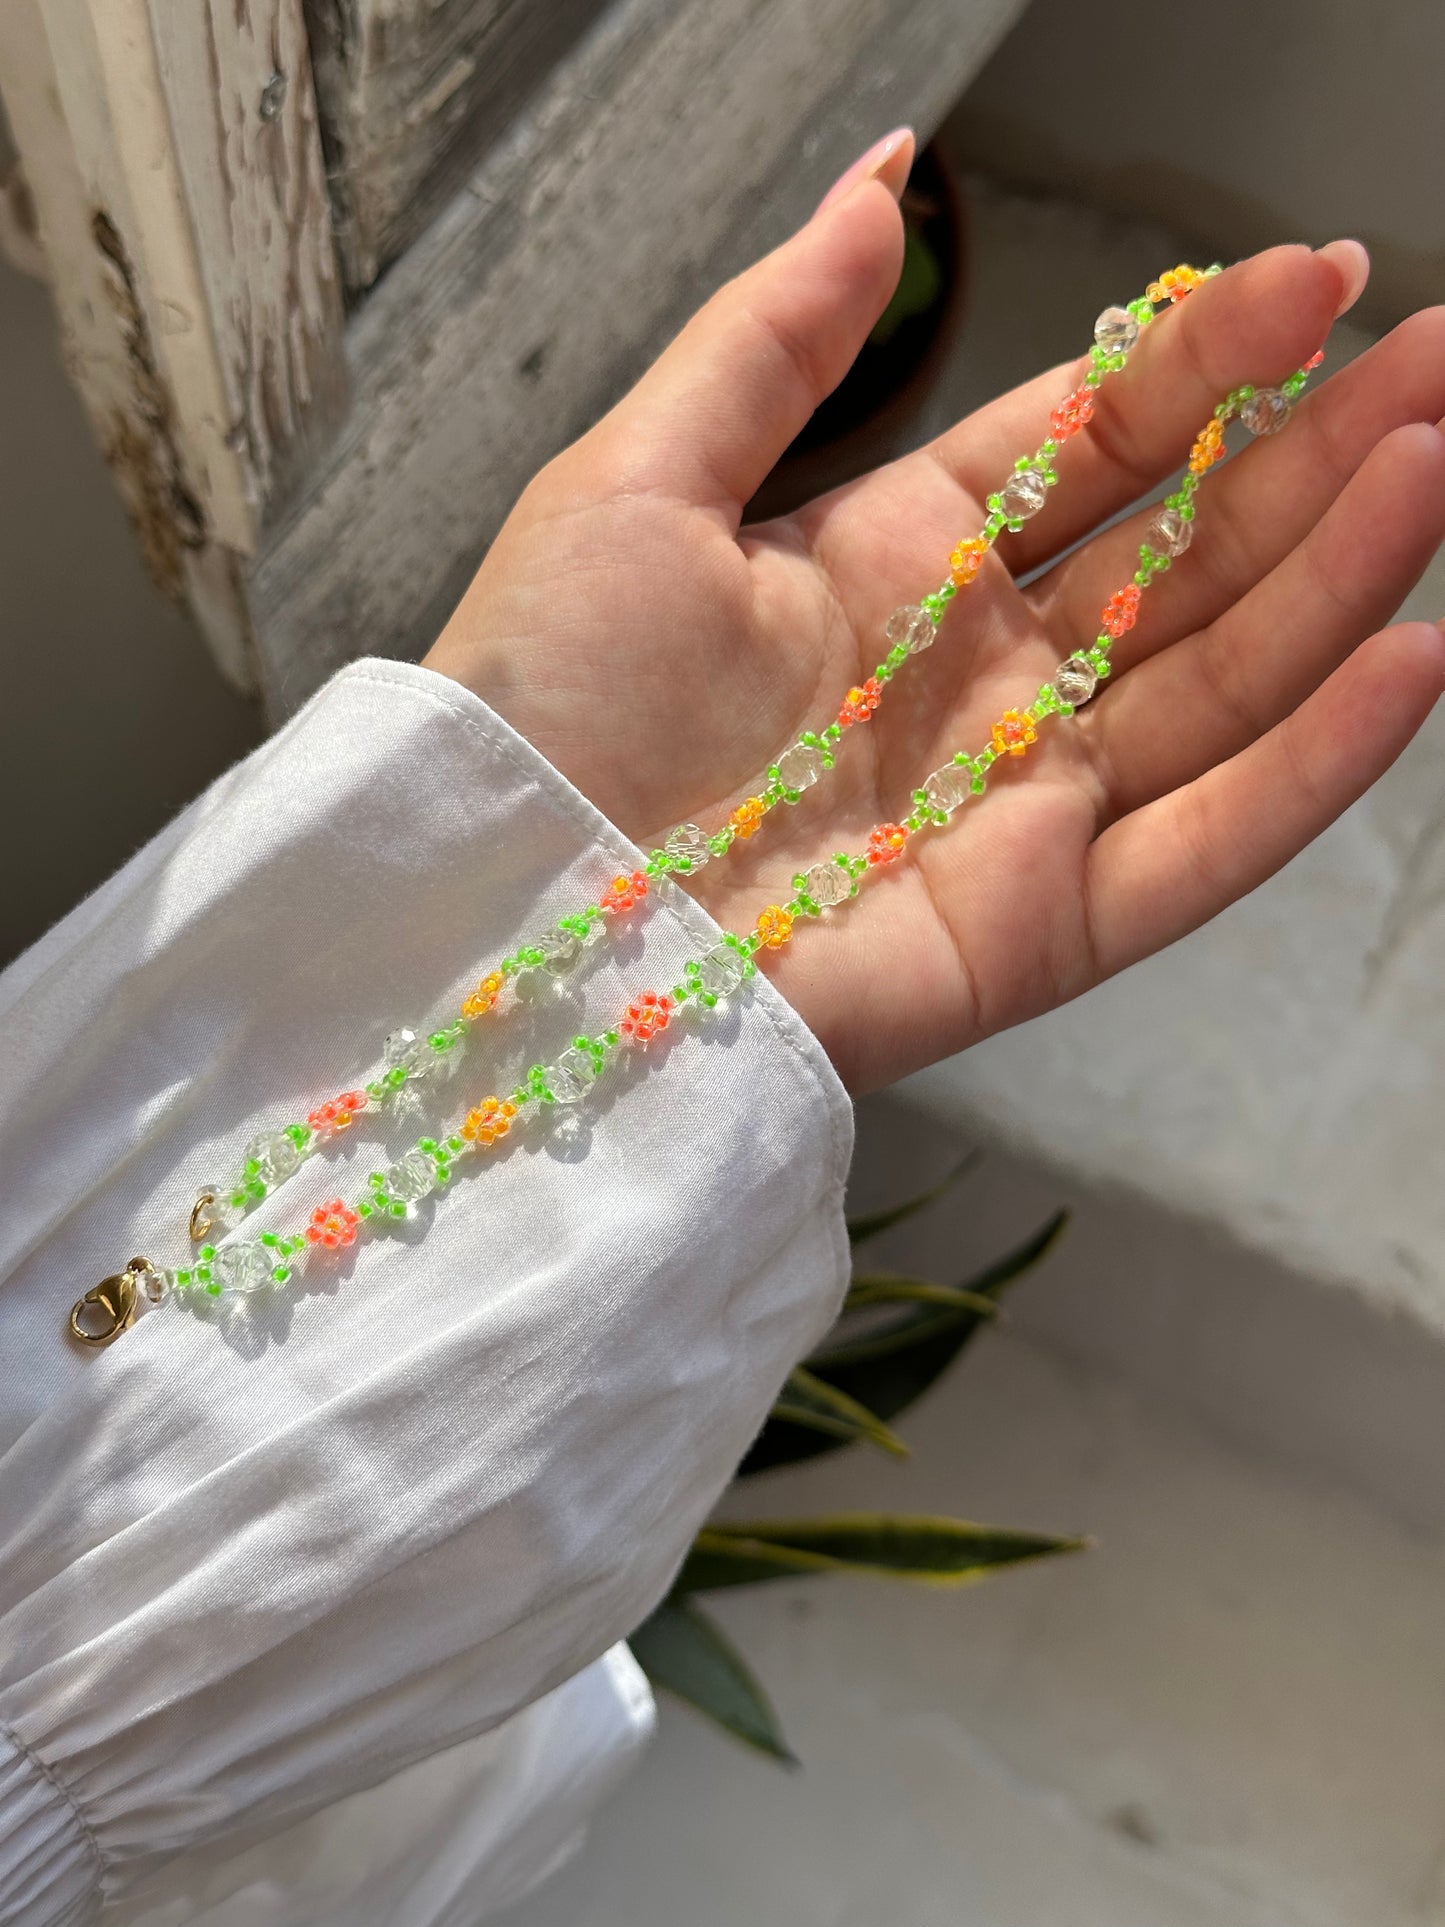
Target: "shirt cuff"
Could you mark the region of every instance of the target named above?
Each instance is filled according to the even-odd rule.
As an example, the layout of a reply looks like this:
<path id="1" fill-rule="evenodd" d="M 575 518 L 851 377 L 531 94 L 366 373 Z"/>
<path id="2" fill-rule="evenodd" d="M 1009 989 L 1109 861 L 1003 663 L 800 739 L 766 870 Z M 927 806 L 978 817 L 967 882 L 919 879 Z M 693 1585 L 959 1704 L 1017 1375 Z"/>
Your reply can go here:
<path id="1" fill-rule="evenodd" d="M 94 1916 L 98 1903 L 99 1856 L 91 1836 L 71 1802 L 30 1756 L 20 1750 L 0 1731 L 0 1924 L 42 1920 L 54 1927 L 77 1927 Z"/>

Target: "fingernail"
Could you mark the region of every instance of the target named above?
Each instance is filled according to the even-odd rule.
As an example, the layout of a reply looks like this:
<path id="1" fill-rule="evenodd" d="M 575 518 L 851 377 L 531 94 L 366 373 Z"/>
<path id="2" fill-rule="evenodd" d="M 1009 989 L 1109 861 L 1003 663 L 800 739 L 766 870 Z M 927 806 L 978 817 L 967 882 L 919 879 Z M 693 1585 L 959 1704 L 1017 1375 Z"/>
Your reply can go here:
<path id="1" fill-rule="evenodd" d="M 834 204 L 863 181 L 881 176 L 896 198 L 900 195 L 911 163 L 914 141 L 913 130 L 905 126 L 894 130 L 877 141 L 842 174 L 819 203 L 815 214 Z"/>
<path id="2" fill-rule="evenodd" d="M 1355 305 L 1367 284 L 1371 264 L 1367 250 L 1359 240 L 1349 238 L 1332 241 L 1316 251 L 1335 265 L 1343 277 L 1344 288 L 1335 313 L 1337 319 Z"/>

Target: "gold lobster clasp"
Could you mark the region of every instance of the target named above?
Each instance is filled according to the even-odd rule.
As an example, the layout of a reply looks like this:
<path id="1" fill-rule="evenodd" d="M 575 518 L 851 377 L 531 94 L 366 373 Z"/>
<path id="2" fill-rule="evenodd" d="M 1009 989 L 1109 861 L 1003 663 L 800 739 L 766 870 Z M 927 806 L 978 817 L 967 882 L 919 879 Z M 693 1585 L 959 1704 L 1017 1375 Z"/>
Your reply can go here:
<path id="1" fill-rule="evenodd" d="M 107 1345 L 133 1322 L 139 1290 L 146 1279 L 155 1273 L 155 1268 L 147 1258 L 133 1258 L 123 1272 L 107 1278 L 83 1294 L 72 1306 L 68 1321 L 71 1334 L 82 1343 L 97 1347 Z"/>

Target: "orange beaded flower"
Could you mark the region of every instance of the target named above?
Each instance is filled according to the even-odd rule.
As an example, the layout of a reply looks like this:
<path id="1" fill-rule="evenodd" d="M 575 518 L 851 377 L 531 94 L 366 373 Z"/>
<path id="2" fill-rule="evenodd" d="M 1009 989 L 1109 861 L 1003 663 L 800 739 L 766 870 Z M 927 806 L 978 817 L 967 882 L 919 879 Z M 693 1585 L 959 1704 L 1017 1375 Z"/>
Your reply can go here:
<path id="1" fill-rule="evenodd" d="M 966 587 L 976 578 L 988 549 L 988 543 L 981 537 L 962 538 L 949 556 L 951 581 L 958 587 Z"/>
<path id="2" fill-rule="evenodd" d="M 1115 641 L 1134 625 L 1137 618 L 1142 592 L 1139 584 L 1131 582 L 1111 596 L 1101 614 L 1102 626 Z"/>
<path id="3" fill-rule="evenodd" d="M 359 1215 L 339 1197 L 328 1203 L 315 1207 L 305 1231 L 305 1237 L 312 1246 L 319 1245 L 327 1249 L 343 1248 L 353 1243 L 359 1223 Z"/>
<path id="4" fill-rule="evenodd" d="M 759 915 L 756 925 L 756 933 L 762 944 L 773 949 L 779 948 L 788 941 L 792 933 L 794 920 L 790 912 L 782 906 L 772 905 L 765 908 Z"/>
<path id="5" fill-rule="evenodd" d="M 508 1134 L 512 1120 L 517 1113 L 517 1105 L 511 1101 L 489 1096 L 468 1112 L 461 1126 L 461 1135 L 470 1142 L 487 1146 Z"/>
<path id="6" fill-rule="evenodd" d="M 1030 710 L 1019 711 L 1010 709 L 992 728 L 992 742 L 996 753 L 1019 757 L 1037 740 L 1036 719 Z"/>
<path id="7" fill-rule="evenodd" d="M 648 991 L 643 993 L 628 1006 L 626 1014 L 618 1026 L 620 1031 L 640 1043 L 645 1044 L 666 1029 L 675 1008 L 674 1001 L 669 995 Z"/>
<path id="8" fill-rule="evenodd" d="M 1146 291 L 1148 300 L 1156 303 L 1167 298 L 1172 303 L 1177 304 L 1206 278 L 1202 272 L 1186 264 L 1181 264 L 1175 268 L 1164 272 L 1156 282 L 1151 283 Z"/>
<path id="9" fill-rule="evenodd" d="M 876 677 L 868 677 L 863 684 L 849 689 L 846 695 L 837 719 L 840 726 L 847 727 L 858 721 L 866 721 L 877 708 L 881 700 L 881 685 Z"/>
<path id="10" fill-rule="evenodd" d="M 602 909 L 613 914 L 619 914 L 630 909 L 647 894 L 648 885 L 645 873 L 639 870 L 629 875 L 622 873 L 617 874 L 600 894 L 599 901 Z"/>
<path id="11" fill-rule="evenodd" d="M 1211 418 L 1197 437 L 1192 447 L 1188 465 L 1189 472 L 1198 475 L 1202 474 L 1224 455 L 1224 432 L 1222 422 L 1217 418 Z"/>
<path id="12" fill-rule="evenodd" d="M 1082 385 L 1066 396 L 1050 414 L 1050 431 L 1058 440 L 1066 439 L 1081 430 L 1090 421 L 1094 407 L 1094 391 L 1086 385 Z"/>
<path id="13" fill-rule="evenodd" d="M 487 1014 L 497 1003 L 504 981 L 500 972 L 493 971 L 481 979 L 476 988 L 464 1001 L 461 1008 L 463 1016 L 474 1019 Z"/>
<path id="14" fill-rule="evenodd" d="M 344 1093 L 319 1105 L 308 1114 L 307 1123 L 317 1135 L 324 1138 L 336 1135 L 348 1128 L 354 1121 L 356 1114 L 367 1106 L 367 1097 L 365 1091 L 353 1090 Z"/>
<path id="15" fill-rule="evenodd" d="M 867 856 L 868 864 L 876 866 L 892 862 L 902 854 L 909 833 L 905 826 L 895 823 L 885 823 L 874 827 L 870 834 Z"/>
<path id="16" fill-rule="evenodd" d="M 736 836 L 744 840 L 748 839 L 756 832 L 766 812 L 766 805 L 761 797 L 755 795 L 747 798 L 730 813 L 729 822 Z"/>

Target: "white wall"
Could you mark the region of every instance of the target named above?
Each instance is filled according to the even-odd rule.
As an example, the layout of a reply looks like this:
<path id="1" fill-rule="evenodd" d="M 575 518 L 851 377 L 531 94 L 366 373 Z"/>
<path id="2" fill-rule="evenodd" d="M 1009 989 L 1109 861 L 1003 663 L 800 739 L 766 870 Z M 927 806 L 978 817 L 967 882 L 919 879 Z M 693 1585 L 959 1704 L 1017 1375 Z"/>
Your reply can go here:
<path id="1" fill-rule="evenodd" d="M 1146 214 L 1217 250 L 1235 254 L 1281 239 L 1324 240 L 1354 234 L 1374 252 L 1377 275 L 1365 318 L 1383 321 L 1445 296 L 1445 13 L 1436 0 L 1212 0 L 1114 0 L 1105 8 L 1070 0 L 1036 0 L 961 102 L 952 130 L 972 164 L 1012 181 L 1072 194 L 1111 209 Z"/>

